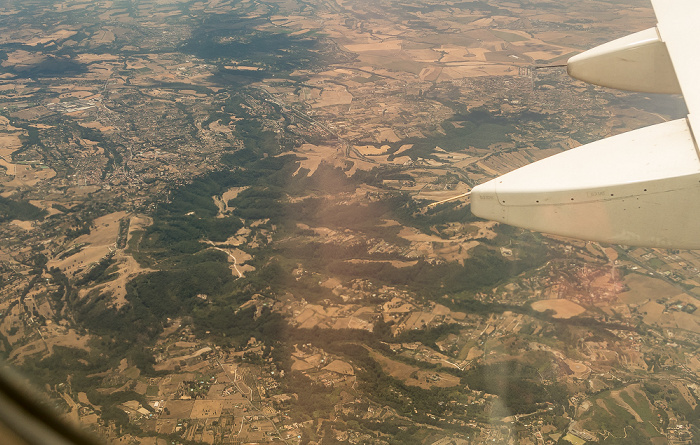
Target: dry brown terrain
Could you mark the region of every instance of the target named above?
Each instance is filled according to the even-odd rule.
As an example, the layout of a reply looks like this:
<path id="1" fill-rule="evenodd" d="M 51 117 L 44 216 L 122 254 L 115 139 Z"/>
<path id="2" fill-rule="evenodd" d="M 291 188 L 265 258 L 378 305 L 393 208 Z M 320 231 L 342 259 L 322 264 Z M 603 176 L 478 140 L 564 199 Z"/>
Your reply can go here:
<path id="1" fill-rule="evenodd" d="M 389 375 L 400 380 L 409 385 L 416 386 L 426 389 L 437 387 L 445 388 L 458 385 L 460 380 L 459 377 L 449 374 L 443 372 L 429 371 L 388 358 L 372 350 L 371 354 L 372 358 L 376 360 Z"/>
<path id="2" fill-rule="evenodd" d="M 116 244 L 119 227 L 119 221 L 127 215 L 127 212 L 121 211 L 100 217 L 94 221 L 90 234 L 80 236 L 73 241 L 64 251 L 68 251 L 73 247 L 81 249 L 74 254 L 69 255 L 64 258 L 55 257 L 49 261 L 50 267 L 56 267 L 62 270 L 66 274 L 72 276 L 78 274 L 87 267 L 98 262 L 103 258 L 116 249 Z"/>
<path id="3" fill-rule="evenodd" d="M 638 274 L 628 274 L 625 278 L 625 284 L 628 286 L 629 290 L 618 295 L 619 300 L 628 304 L 638 304 L 650 300 L 654 300 L 662 298 L 669 298 L 677 295 L 680 293 L 678 289 L 660 279 Z"/>
<path id="4" fill-rule="evenodd" d="M 567 319 L 581 314 L 585 312 L 585 308 L 571 301 L 562 299 L 549 299 L 547 300 L 540 300 L 532 303 L 532 308 L 539 312 L 543 312 L 548 310 L 552 310 L 555 312 L 553 316 L 554 318 Z"/>

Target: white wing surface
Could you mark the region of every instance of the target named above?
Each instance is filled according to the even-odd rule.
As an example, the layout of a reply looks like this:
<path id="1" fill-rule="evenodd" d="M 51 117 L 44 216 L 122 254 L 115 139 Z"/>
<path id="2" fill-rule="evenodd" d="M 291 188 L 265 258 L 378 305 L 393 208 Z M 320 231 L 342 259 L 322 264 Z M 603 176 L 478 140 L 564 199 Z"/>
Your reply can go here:
<path id="1" fill-rule="evenodd" d="M 665 44 L 669 54 L 689 112 L 689 121 L 696 134 L 700 135 L 700 83 L 698 79 L 700 71 L 700 2 L 696 0 L 651 0 L 658 20 L 657 28 L 661 39 Z"/>
<path id="2" fill-rule="evenodd" d="M 700 160 L 696 135 L 700 136 L 700 83 L 695 79 L 700 73 L 700 26 L 700 0 L 653 0 L 659 26 L 608 43 L 571 58 L 568 63 L 569 74 L 590 83 L 628 90 L 667 93 L 683 92 L 689 113 L 687 118 L 647 127 L 582 146 L 532 164 L 475 187 L 472 191 L 472 212 L 477 216 L 538 231 L 603 242 L 654 247 L 700 249 Z"/>

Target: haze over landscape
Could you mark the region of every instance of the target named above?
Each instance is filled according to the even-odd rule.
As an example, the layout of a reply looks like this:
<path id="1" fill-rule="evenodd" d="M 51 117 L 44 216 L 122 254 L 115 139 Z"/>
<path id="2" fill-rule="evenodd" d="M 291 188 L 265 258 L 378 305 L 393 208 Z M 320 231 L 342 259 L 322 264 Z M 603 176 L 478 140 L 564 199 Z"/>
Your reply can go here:
<path id="1" fill-rule="evenodd" d="M 648 1 L 221 0 L 141 0 L 67 1 L 29 0 L 0 6 L 0 353 L 66 421 L 78 424 L 109 444 L 363 443 L 382 444 L 695 444 L 700 436 L 699 339 L 700 255 L 694 252 L 602 245 L 529 232 L 475 218 L 464 200 L 427 207 L 516 168 L 591 141 L 686 115 L 681 98 L 643 95 L 598 88 L 570 79 L 559 65 L 580 51 L 656 24 Z"/>

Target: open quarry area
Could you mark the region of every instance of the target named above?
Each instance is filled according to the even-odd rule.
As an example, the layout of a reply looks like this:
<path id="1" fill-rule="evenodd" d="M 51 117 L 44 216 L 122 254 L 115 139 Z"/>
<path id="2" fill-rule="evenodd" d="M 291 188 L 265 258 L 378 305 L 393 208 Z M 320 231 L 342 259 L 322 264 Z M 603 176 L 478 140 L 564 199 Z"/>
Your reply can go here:
<path id="1" fill-rule="evenodd" d="M 515 1 L 183 0 L 28 1 L 0 7 L 0 355 L 36 388 L 37 397 L 104 443 L 158 445 L 275 443 L 294 444 L 688 444 L 700 441 L 700 253 L 589 243 L 526 231 L 475 218 L 466 198 L 438 204 L 500 174 L 588 142 L 686 115 L 682 99 L 605 90 L 571 80 L 561 65 L 580 51 L 654 25 L 655 17 L 647 1 Z"/>

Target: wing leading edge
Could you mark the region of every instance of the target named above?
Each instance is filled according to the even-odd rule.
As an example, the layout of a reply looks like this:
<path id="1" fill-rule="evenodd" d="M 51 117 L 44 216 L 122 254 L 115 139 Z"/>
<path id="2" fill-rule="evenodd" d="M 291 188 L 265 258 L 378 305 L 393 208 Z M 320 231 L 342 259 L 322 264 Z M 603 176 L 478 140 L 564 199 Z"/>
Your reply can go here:
<path id="1" fill-rule="evenodd" d="M 700 161 L 695 134 L 700 135 L 700 85 L 690 77 L 700 69 L 700 60 L 694 52 L 694 43 L 700 36 L 695 19 L 700 18 L 700 1 L 696 4 L 691 0 L 653 0 L 659 23 L 657 27 L 610 42 L 571 58 L 567 65 L 572 76 L 594 84 L 636 91 L 683 94 L 689 111 L 687 118 L 650 126 L 582 146 L 529 165 L 475 187 L 471 199 L 472 212 L 477 216 L 537 231 L 590 240 L 650 247 L 700 249 Z"/>

